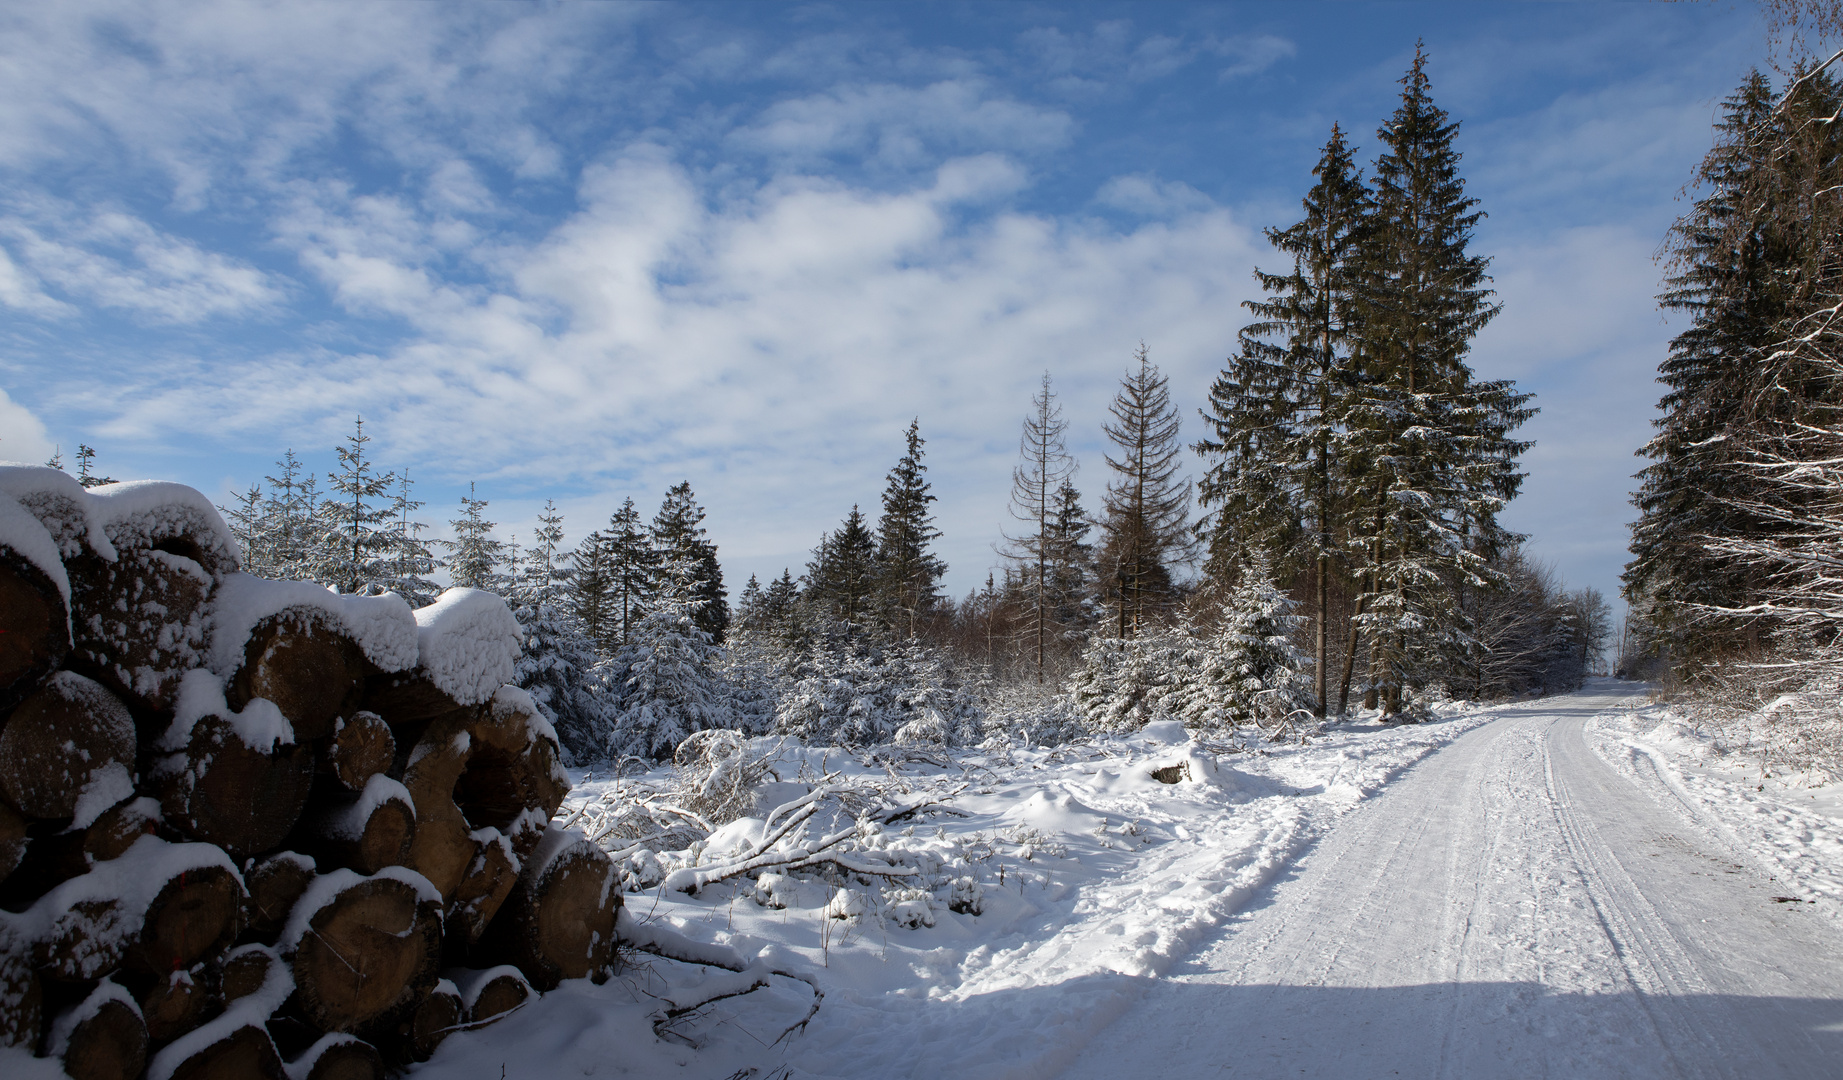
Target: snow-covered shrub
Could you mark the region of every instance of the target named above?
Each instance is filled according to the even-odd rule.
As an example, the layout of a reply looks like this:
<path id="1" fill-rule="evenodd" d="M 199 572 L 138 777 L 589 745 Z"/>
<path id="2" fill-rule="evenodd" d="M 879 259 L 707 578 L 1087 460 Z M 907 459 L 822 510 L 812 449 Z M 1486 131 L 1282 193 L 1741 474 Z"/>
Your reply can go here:
<path id="1" fill-rule="evenodd" d="M 888 921 L 905 928 L 933 927 L 935 923 L 933 897 L 930 891 L 923 889 L 891 888 L 884 891 L 882 916 Z"/>
<path id="2" fill-rule="evenodd" d="M 1226 731 L 1248 724 L 1275 733 L 1310 715 L 1312 692 L 1304 672 L 1309 662 L 1293 643 L 1292 635 L 1304 619 L 1292 613 L 1296 603 L 1275 588 L 1263 563 L 1254 564 L 1220 604 L 1214 629 L 1204 634 L 1187 627 L 1183 633 L 1188 671 L 1178 679 L 1170 704 L 1172 714 L 1193 731 Z"/>
<path id="3" fill-rule="evenodd" d="M 1087 725 L 1101 732 L 1128 732 L 1137 730 L 1152 720 L 1170 718 L 1180 701 L 1180 691 L 1194 664 L 1193 644 L 1178 631 L 1152 632 L 1132 639 L 1102 638 L 1093 642 L 1084 654 L 1082 663 L 1068 683 L 1068 697 Z"/>
<path id="4" fill-rule="evenodd" d="M 816 745 L 872 746 L 896 741 L 938 745 L 956 745 L 978 742 L 983 712 L 936 652 L 918 643 L 879 643 L 860 632 L 843 629 L 826 634 L 789 656 L 774 716 L 775 730 Z"/>
<path id="5" fill-rule="evenodd" d="M 948 907 L 953 912 L 976 916 L 983 912 L 984 890 L 981 884 L 972 876 L 960 876 L 953 881 L 949 887 Z"/>
<path id="6" fill-rule="evenodd" d="M 633 756 L 656 760 L 669 756 L 694 731 L 735 726 L 730 687 L 716 670 L 721 651 L 695 619 L 703 600 L 690 595 L 692 569 L 687 563 L 674 578 L 682 587 L 659 598 L 637 627 L 631 641 L 611 660 L 609 677 L 618 686 L 619 704 L 613 716 L 607 751 L 617 756 Z"/>
<path id="7" fill-rule="evenodd" d="M 859 920 L 871 910 L 871 906 L 862 891 L 846 887 L 839 887 L 826 905 L 823 914 L 826 919 L 849 920 Z"/>
<path id="8" fill-rule="evenodd" d="M 679 806 L 699 815 L 712 825 L 722 825 L 754 811 L 757 785 L 771 772 L 774 755 L 754 752 L 747 735 L 731 729 L 710 729 L 693 733 L 679 745 L 674 754 L 678 783 L 675 800 Z"/>

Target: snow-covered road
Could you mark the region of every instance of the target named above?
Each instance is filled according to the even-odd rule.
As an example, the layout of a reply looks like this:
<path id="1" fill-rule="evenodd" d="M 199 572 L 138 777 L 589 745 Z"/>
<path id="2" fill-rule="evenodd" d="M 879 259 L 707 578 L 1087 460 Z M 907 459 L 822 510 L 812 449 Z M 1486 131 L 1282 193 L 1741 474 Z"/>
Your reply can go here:
<path id="1" fill-rule="evenodd" d="M 1509 709 L 1435 754 L 1343 819 L 1201 948 L 1094 1040 L 1066 1075 L 1071 1080 L 1188 1077 L 1832 1077 L 1843 1075 L 1843 933 L 1803 902 L 1775 902 L 1780 887 L 1751 859 L 1609 767 L 1588 745 L 1585 729 L 1592 716 L 1632 705 L 1637 691 L 1600 680 L 1587 691 Z"/>

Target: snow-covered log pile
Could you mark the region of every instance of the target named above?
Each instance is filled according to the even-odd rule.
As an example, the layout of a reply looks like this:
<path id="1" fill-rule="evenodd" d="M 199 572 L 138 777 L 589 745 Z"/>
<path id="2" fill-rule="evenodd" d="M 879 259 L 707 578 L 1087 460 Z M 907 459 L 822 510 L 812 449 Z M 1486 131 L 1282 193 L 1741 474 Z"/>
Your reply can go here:
<path id="1" fill-rule="evenodd" d="M 261 580 L 240 572 L 238 547 L 208 499 L 188 487 L 146 481 L 85 489 L 58 470 L 0 464 L 0 1043 L 57 1058 L 73 1078 L 359 1078 L 428 1057 L 448 1034 L 488 1024 L 565 979 L 607 977 L 621 896 L 614 865 L 601 848 L 550 823 L 568 788 L 553 731 L 524 692 L 508 684 L 519 649 L 519 626 L 498 596 L 457 588 L 416 612 L 397 596 L 342 596 L 310 583 Z"/>

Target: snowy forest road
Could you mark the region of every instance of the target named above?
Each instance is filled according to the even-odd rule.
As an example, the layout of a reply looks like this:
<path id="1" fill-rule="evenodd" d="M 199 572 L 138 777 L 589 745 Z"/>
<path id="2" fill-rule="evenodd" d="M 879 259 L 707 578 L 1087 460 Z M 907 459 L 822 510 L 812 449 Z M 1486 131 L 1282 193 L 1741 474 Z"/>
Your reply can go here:
<path id="1" fill-rule="evenodd" d="M 1334 827 L 1202 948 L 1097 1037 L 1064 1076 L 1069 1080 L 1125 1080 L 1136 1077 L 1610 1077 L 1843 1077 L 1843 933 L 1807 903 L 1775 901 L 1776 883 L 1747 856 L 1614 770 L 1587 744 L 1590 718 L 1632 704 L 1636 690 L 1598 679 L 1583 692 L 1517 707 L 1432 755 Z"/>

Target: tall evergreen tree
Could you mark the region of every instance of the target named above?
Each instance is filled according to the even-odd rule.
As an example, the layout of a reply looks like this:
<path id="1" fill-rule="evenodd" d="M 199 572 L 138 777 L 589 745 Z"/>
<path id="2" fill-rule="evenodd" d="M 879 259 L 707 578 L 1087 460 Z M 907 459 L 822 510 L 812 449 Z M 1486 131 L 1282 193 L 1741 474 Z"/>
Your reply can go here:
<path id="1" fill-rule="evenodd" d="M 321 546 L 325 562 L 321 579 L 345 592 L 358 593 L 381 588 L 389 577 L 388 555 L 390 545 L 391 505 L 384 503 L 397 479 L 394 472 L 378 472 L 365 449 L 371 438 L 364 433 L 362 416 L 355 419 L 355 430 L 337 450 L 339 470 L 328 474 L 331 493 L 320 505 L 322 516 Z"/>
<path id="2" fill-rule="evenodd" d="M 460 516 L 449 523 L 454 532 L 454 540 L 441 541 L 450 553 L 445 561 L 454 585 L 493 591 L 502 590 L 504 586 L 499 569 L 507 556 L 507 544 L 491 536 L 496 523 L 486 520 L 483 513 L 489 502 L 474 497 L 474 485 L 470 483 L 469 493 L 461 497 L 462 508 Z"/>
<path id="3" fill-rule="evenodd" d="M 688 482 L 681 482 L 668 490 L 651 527 L 651 544 L 662 575 L 655 585 L 655 592 L 665 592 L 677 571 L 671 567 L 675 561 L 686 561 L 693 569 L 693 595 L 701 603 L 694 615 L 698 625 L 719 645 L 723 642 L 730 616 L 716 545 L 710 541 L 701 525 L 706 512 L 698 505 Z"/>
<path id="4" fill-rule="evenodd" d="M 631 640 L 633 630 L 644 616 L 656 591 L 655 577 L 660 564 L 652 539 L 632 499 L 628 498 L 611 516 L 607 530 L 603 534 L 603 563 L 607 576 L 610 606 L 607 636 L 598 639 L 606 653 Z"/>
<path id="5" fill-rule="evenodd" d="M 862 626 L 871 625 L 875 615 L 877 588 L 880 577 L 875 539 L 858 507 L 854 506 L 840 528 L 822 537 L 807 568 L 804 598 L 829 618 Z"/>
<path id="6" fill-rule="evenodd" d="M 429 576 L 437 569 L 438 563 L 429 542 L 420 536 L 429 526 L 415 519 L 415 512 L 427 504 L 413 497 L 413 484 L 406 469 L 399 477 L 391 499 L 384 560 L 386 571 L 383 581 L 385 587 L 401 596 L 414 607 L 421 607 L 433 602 L 441 590 Z"/>
<path id="7" fill-rule="evenodd" d="M 1137 368 L 1128 372 L 1109 410 L 1113 420 L 1103 428 L 1120 455 L 1105 457 L 1115 476 L 1104 496 L 1102 561 L 1109 595 L 1116 606 L 1117 637 L 1130 638 L 1146 620 L 1168 606 L 1175 593 L 1173 569 L 1189 558 L 1191 545 L 1187 523 L 1191 484 L 1179 479 L 1181 452 L 1178 415 L 1169 398 L 1168 381 L 1150 360 L 1143 342 L 1134 353 Z"/>
<path id="8" fill-rule="evenodd" d="M 614 604 L 614 590 L 607 548 L 607 540 L 600 531 L 591 531 L 569 556 L 571 565 L 568 586 L 568 603 L 575 616 L 591 639 L 600 647 L 613 638 L 610 628 L 617 616 Z"/>
<path id="9" fill-rule="evenodd" d="M 1238 578 L 1250 554 L 1264 557 L 1284 581 L 1308 572 L 1313 596 L 1315 709 L 1321 717 L 1326 710 L 1333 577 L 1343 577 L 1343 530 L 1351 496 L 1342 443 L 1350 392 L 1355 380 L 1353 345 L 1361 324 L 1364 259 L 1371 246 L 1372 201 L 1341 130 L 1335 125 L 1313 173 L 1319 180 L 1304 199 L 1305 217 L 1288 229 L 1267 229 L 1268 240 L 1295 264 L 1287 275 L 1255 272 L 1268 298 L 1245 304 L 1258 320 L 1241 331 L 1241 351 L 1213 385 L 1205 418 L 1215 435 L 1197 443 L 1197 452 L 1216 458 L 1200 486 L 1199 502 L 1212 510 L 1203 527 L 1209 546 L 1211 576 L 1225 584 Z"/>
<path id="10" fill-rule="evenodd" d="M 1376 163 L 1372 243 L 1367 257 L 1359 341 L 1361 376 L 1347 412 L 1346 453 L 1362 499 L 1351 511 L 1347 548 L 1366 579 L 1354 623 L 1369 635 L 1371 666 L 1366 702 L 1393 714 L 1404 709 L 1406 687 L 1469 655 L 1474 646 L 1463 624 L 1463 590 L 1501 586 L 1503 576 L 1492 568 L 1491 555 L 1516 540 L 1498 525 L 1498 512 L 1522 483 L 1516 457 L 1529 445 L 1508 437 L 1533 411 L 1508 382 L 1474 382 L 1466 360 L 1472 338 L 1499 310 L 1486 286 L 1488 260 L 1466 250 L 1482 214 L 1466 194 L 1453 141 L 1459 127 L 1431 100 L 1425 53 L 1418 47 L 1397 109 L 1378 132 L 1384 151 Z"/>
<path id="11" fill-rule="evenodd" d="M 269 487 L 263 509 L 269 552 L 265 568 L 266 574 L 277 578 L 303 580 L 319 580 L 319 494 L 316 474 L 305 470 L 290 448 L 275 465 L 281 476 L 265 476 Z"/>
<path id="12" fill-rule="evenodd" d="M 1690 325 L 1673 339 L 1658 380 L 1666 385 L 1656 435 L 1640 453 L 1651 461 L 1643 470 L 1624 594 L 1671 647 L 1676 662 L 1692 667 L 1757 644 L 1774 630 L 1776 620 L 1745 610 L 1778 589 L 1776 560 L 1753 557 L 1821 516 L 1810 503 L 1827 495 L 1797 477 L 1816 475 L 1798 464 L 1834 458 L 1834 450 L 1814 434 L 1837 428 L 1839 397 L 1829 319 L 1837 298 L 1843 211 L 1834 196 L 1843 179 L 1843 133 L 1832 120 L 1843 101 L 1838 83 L 1822 68 L 1798 73 L 1791 88 L 1777 99 L 1767 78 L 1756 70 L 1726 102 L 1714 145 L 1695 175 L 1704 193 L 1674 226 L 1666 245 L 1673 269 L 1659 303 L 1692 316 Z"/>
<path id="13" fill-rule="evenodd" d="M 1026 526 L 1018 536 L 1007 534 L 1004 554 L 1014 561 L 1025 585 L 1024 631 L 1029 637 L 1036 680 L 1040 685 L 1045 678 L 1046 653 L 1055 641 L 1057 572 L 1067 538 L 1061 534 L 1070 524 L 1061 518 L 1063 492 L 1076 471 L 1076 462 L 1066 451 L 1066 424 L 1052 388 L 1049 374 L 1045 372 L 1024 423 L 1019 447 L 1020 461 L 1014 468 L 1009 513 Z"/>
<path id="14" fill-rule="evenodd" d="M 927 505 L 935 501 L 921 461 L 924 441 L 919 435 L 919 420 L 914 420 L 906 431 L 906 453 L 890 471 L 882 501 L 883 510 L 878 527 L 879 598 L 890 628 L 903 637 L 915 638 L 920 621 L 930 615 L 940 599 L 938 583 L 948 567 L 928 548 L 940 535 Z"/>
<path id="15" fill-rule="evenodd" d="M 1052 604 L 1048 614 L 1063 644 L 1070 648 L 1079 648 L 1096 619 L 1094 588 L 1094 550 L 1087 537 L 1093 526 L 1083 508 L 1079 491 L 1065 478 L 1057 488 L 1051 525 L 1048 591 Z"/>

